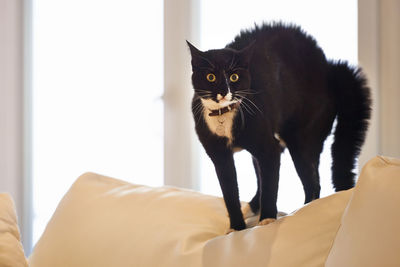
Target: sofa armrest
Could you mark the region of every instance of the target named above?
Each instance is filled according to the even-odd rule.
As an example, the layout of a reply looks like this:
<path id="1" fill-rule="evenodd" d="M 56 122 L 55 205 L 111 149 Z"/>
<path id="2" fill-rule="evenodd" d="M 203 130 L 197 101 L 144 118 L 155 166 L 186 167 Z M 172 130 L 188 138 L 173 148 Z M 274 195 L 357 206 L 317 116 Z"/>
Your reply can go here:
<path id="1" fill-rule="evenodd" d="M 326 263 L 326 267 L 367 267 L 384 266 L 390 267 L 400 266 L 400 181 L 400 160 L 383 157 L 376 157 L 368 162 L 363 168 L 359 179 L 355 188 L 353 196 L 343 216 L 341 225 Z"/>
<path id="2" fill-rule="evenodd" d="M 28 266 L 24 253 L 22 245 L 20 241 L 20 235 L 18 227 L 16 214 L 15 207 L 10 195 L 1 192 L 0 197 L 0 266 L 9 267 L 23 267 Z"/>

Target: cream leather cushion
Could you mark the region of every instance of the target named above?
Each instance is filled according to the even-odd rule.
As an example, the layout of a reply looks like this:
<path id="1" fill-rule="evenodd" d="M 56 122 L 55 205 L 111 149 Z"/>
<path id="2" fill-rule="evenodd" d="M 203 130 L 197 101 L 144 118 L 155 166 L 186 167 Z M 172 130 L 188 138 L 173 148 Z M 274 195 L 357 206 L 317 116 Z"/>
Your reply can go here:
<path id="1" fill-rule="evenodd" d="M 337 231 L 340 225 L 340 219 L 343 212 L 351 195 L 352 190 L 347 190 L 312 202 L 296 212 L 295 214 L 281 218 L 274 223 L 263 227 L 257 227 L 238 232 L 231 235 L 219 237 L 209 241 L 206 245 L 204 251 L 204 266 L 235 266 L 239 267 L 243 266 L 284 267 L 310 267 L 323 266 L 328 255 Z"/>
<path id="2" fill-rule="evenodd" d="M 1 193 L 0 196 L 0 266 L 5 267 L 19 267 L 28 266 L 26 259 L 24 255 L 24 251 L 22 245 L 20 241 L 20 235 L 17 223 L 17 219 L 15 211 L 14 203 L 9 195 L 5 193 Z"/>
<path id="3" fill-rule="evenodd" d="M 197 266 L 201 261 L 202 248 L 207 240 L 223 235 L 228 226 L 223 200 L 191 191 L 167 187 L 156 188 L 134 185 L 125 182 L 87 172 L 76 181 L 60 203 L 37 244 L 30 258 L 30 267 L 55 267 L 72 266 L 76 267 L 127 266 Z"/>
<path id="4" fill-rule="evenodd" d="M 351 191 L 342 192 L 313 202 L 301 209 L 293 215 L 285 217 L 267 226 L 257 227 L 225 235 L 229 223 L 223 199 L 186 190 L 166 187 L 156 188 L 135 185 L 99 175 L 88 173 L 78 179 L 60 203 L 41 238 L 38 242 L 30 258 L 30 267 L 95 266 L 145 266 L 181 267 L 212 266 L 289 266 L 302 267 L 323 266 L 339 226 L 342 213 L 351 195 Z"/>
<path id="5" fill-rule="evenodd" d="M 329 257 L 326 263 L 326 267 L 374 267 L 378 266 L 391 267 L 400 267 L 400 160 L 383 157 L 376 157 L 367 163 L 363 169 L 351 200 L 343 216 L 341 227 L 337 235 Z"/>

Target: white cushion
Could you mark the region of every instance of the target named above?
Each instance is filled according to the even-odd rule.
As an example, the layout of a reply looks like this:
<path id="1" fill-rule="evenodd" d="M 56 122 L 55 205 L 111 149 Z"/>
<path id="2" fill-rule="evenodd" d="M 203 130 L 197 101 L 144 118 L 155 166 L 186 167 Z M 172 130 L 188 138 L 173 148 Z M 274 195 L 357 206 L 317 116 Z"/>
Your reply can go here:
<path id="1" fill-rule="evenodd" d="M 391 267 L 395 267 L 400 266 L 400 160 L 381 157 L 376 157 L 367 163 L 363 169 L 351 200 L 343 216 L 341 228 L 339 230 L 330 254 L 326 263 L 326 267 L 334 267 L 338 266 L 345 267 L 374 267 L 378 266 Z"/>
<path id="2" fill-rule="evenodd" d="M 20 241 L 20 235 L 17 223 L 17 219 L 14 204 L 10 196 L 5 193 L 1 193 L 0 196 L 0 266 L 5 267 L 21 267 L 28 266 L 26 259 L 24 255 L 24 251 L 22 245 Z"/>
<path id="3" fill-rule="evenodd" d="M 30 267 L 95 266 L 167 266 L 175 267 L 218 266 L 308 266 L 322 266 L 325 261 L 340 223 L 341 215 L 351 195 L 351 191 L 342 192 L 313 202 L 301 209 L 293 215 L 283 218 L 272 224 L 225 235 L 229 222 L 223 200 L 217 197 L 209 196 L 192 191 L 167 187 L 156 188 L 134 185 L 114 179 L 94 174 L 88 173 L 78 179 L 60 203 L 30 257 Z"/>

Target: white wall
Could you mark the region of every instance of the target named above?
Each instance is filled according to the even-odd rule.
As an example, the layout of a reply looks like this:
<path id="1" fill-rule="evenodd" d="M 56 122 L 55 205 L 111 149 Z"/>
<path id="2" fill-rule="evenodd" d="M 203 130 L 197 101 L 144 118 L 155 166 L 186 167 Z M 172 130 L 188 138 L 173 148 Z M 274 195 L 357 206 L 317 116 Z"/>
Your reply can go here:
<path id="1" fill-rule="evenodd" d="M 19 219 L 20 226 L 24 220 L 24 183 L 24 162 L 23 145 L 24 141 L 23 129 L 24 125 L 23 118 L 23 107 L 24 103 L 23 84 L 23 5 L 22 0 L 0 0 L 0 192 L 8 192 L 14 199 Z M 21 232 L 26 231 L 21 226 Z"/>
<path id="2" fill-rule="evenodd" d="M 379 57 L 380 77 L 379 81 L 380 95 L 380 122 L 379 126 L 382 138 L 380 143 L 381 147 L 381 154 L 400 158 L 400 1 L 396 0 L 386 0 L 384 1 L 379 1 L 380 5 L 379 10 L 380 23 L 379 28 Z"/>
<path id="3" fill-rule="evenodd" d="M 365 72 L 372 92 L 373 108 L 371 123 L 366 142 L 360 157 L 360 166 L 364 165 L 370 158 L 378 154 L 396 157 L 400 157 L 400 60 L 400 1 L 394 0 L 381 1 L 377 0 L 358 0 L 359 10 L 359 31 L 358 35 L 359 41 L 359 59 L 360 65 Z"/>
<path id="4" fill-rule="evenodd" d="M 185 39 L 194 42 L 198 41 L 199 35 L 199 0 L 164 0 L 164 112 L 164 184 L 195 189 L 199 190 L 198 159 L 197 147 L 198 142 L 195 136 L 194 125 L 191 113 L 191 100 L 193 92 L 190 78 L 191 76 L 190 54 Z"/>
<path id="5" fill-rule="evenodd" d="M 378 47 L 379 27 L 378 4 L 377 0 L 358 0 L 358 38 L 359 48 L 358 53 L 359 63 L 367 77 L 373 101 L 372 112 L 372 116 L 368 133 L 367 138 L 362 150 L 359 161 L 359 166 L 361 167 L 372 157 L 380 153 L 379 142 L 380 135 L 379 134 L 379 114 L 378 110 L 379 104 L 379 93 L 378 89 L 379 85 L 379 58 Z"/>

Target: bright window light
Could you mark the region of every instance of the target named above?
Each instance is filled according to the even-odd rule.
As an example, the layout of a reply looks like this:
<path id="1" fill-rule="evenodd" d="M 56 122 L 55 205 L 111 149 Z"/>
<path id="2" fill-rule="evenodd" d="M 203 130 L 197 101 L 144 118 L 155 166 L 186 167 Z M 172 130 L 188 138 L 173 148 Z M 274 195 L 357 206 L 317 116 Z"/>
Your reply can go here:
<path id="1" fill-rule="evenodd" d="M 163 1 L 87 0 L 32 0 L 33 4 L 33 147 L 33 242 L 36 243 L 58 202 L 78 176 L 88 171 L 121 178 L 137 184 L 163 185 L 163 104 L 161 98 L 163 91 Z"/>
<path id="2" fill-rule="evenodd" d="M 198 47 L 204 50 L 215 48 L 221 48 L 233 40 L 240 30 L 253 27 L 255 23 L 261 24 L 262 22 L 279 21 L 300 25 L 304 30 L 316 38 L 328 58 L 348 60 L 351 64 L 357 64 L 357 0 L 307 0 L 303 1 L 289 0 L 250 0 L 246 1 L 234 0 L 223 0 L 219 1 L 203 0 L 201 4 L 201 43 Z M 280 180 L 278 202 L 278 209 L 283 211 L 290 212 L 300 207 L 304 201 L 304 195 L 301 182 L 296 172 L 290 156 L 287 149 L 281 159 Z M 249 202 L 254 195 L 256 190 L 256 180 L 250 155 L 246 152 L 235 153 L 235 159 L 241 199 Z M 201 190 L 206 193 L 217 195 L 222 195 L 212 162 L 201 148 L 201 167 L 202 173 Z M 321 196 L 325 196 L 334 192 L 331 183 L 331 164 L 330 147 L 332 143 L 332 137 L 329 137 L 325 143 L 324 149 L 320 160 Z"/>

